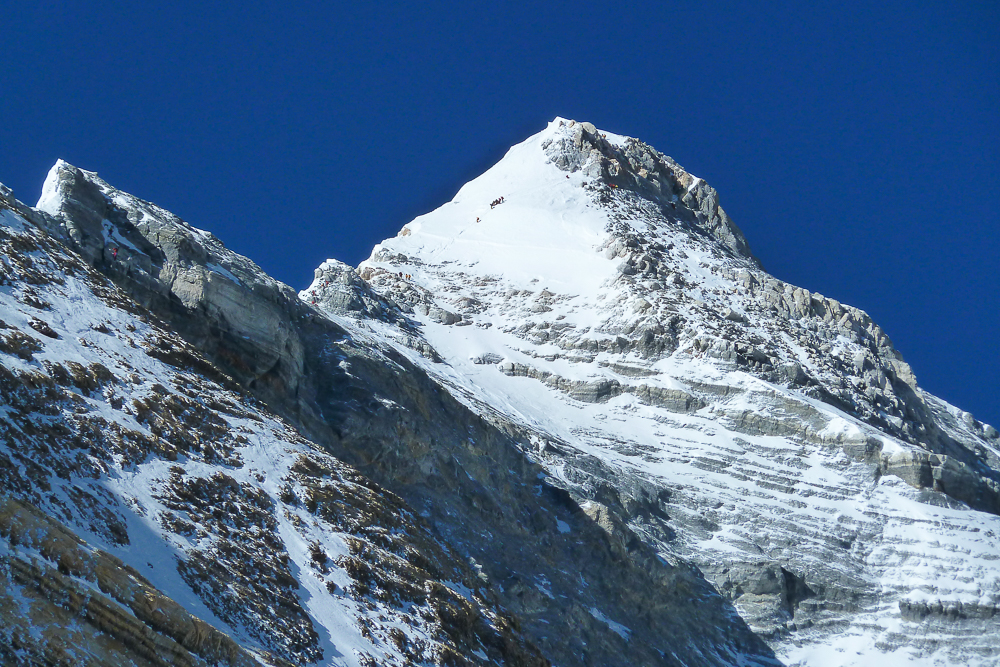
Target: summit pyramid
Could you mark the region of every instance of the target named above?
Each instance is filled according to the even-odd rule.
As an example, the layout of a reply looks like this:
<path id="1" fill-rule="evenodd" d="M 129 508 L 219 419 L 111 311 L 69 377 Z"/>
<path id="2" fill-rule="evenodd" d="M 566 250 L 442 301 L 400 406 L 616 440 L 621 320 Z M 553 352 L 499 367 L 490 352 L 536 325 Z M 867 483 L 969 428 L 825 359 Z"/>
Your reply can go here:
<path id="1" fill-rule="evenodd" d="M 923 390 L 885 332 L 863 311 L 768 275 L 710 186 L 644 142 L 559 117 L 458 192 L 452 201 L 406 225 L 396 237 L 381 242 L 356 273 L 394 309 L 396 319 L 359 318 L 483 416 L 518 434 L 526 453 L 546 469 L 545 483 L 561 489 L 631 557 L 697 568 L 752 628 L 789 664 L 867 664 L 883 659 L 972 662 L 977 654 L 995 656 L 1000 642 L 993 618 L 998 596 L 996 524 L 1000 503 L 1000 445 L 996 430 Z M 336 317 L 356 313 L 325 305 L 342 267 L 328 262 L 303 294 Z"/>

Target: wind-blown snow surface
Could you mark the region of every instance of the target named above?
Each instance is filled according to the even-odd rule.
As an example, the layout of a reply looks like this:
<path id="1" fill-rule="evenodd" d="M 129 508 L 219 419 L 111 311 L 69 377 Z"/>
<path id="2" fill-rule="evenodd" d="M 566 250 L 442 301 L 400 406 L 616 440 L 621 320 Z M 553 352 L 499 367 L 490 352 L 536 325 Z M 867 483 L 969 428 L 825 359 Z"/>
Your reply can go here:
<path id="1" fill-rule="evenodd" d="M 615 486 L 624 507 L 636 485 L 654 490 L 651 507 L 627 513 L 628 529 L 655 547 L 663 559 L 695 563 L 789 665 L 990 665 L 1000 660 L 1000 627 L 994 619 L 1000 594 L 1000 518 L 888 473 L 892 462 L 928 455 L 920 443 L 927 430 L 911 418 L 917 400 L 943 434 L 995 462 L 995 431 L 920 390 L 882 332 L 861 312 L 773 280 L 750 258 L 706 231 L 707 213 L 727 221 L 708 187 L 664 156 L 643 166 L 648 146 L 558 118 L 546 130 L 513 147 L 497 165 L 463 187 L 451 202 L 413 221 L 377 247 L 358 271 L 382 296 L 399 304 L 433 352 L 393 322 L 348 315 L 334 301 L 337 263 L 326 263 L 302 295 L 353 331 L 393 343 L 473 409 L 520 426 L 536 448 L 533 454 L 596 518 L 608 503 L 606 486 Z M 628 147 L 641 159 L 624 165 Z M 622 635 L 627 636 L 627 619 L 617 619 Z"/>

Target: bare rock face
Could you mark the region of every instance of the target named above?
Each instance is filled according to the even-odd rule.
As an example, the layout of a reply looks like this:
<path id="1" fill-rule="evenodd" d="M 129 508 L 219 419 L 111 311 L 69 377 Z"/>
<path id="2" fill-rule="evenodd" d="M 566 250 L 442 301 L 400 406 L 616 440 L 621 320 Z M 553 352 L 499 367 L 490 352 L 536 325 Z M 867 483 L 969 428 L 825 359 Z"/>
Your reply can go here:
<path id="1" fill-rule="evenodd" d="M 359 276 L 354 268 L 335 260 L 329 260 L 315 270 L 315 281 L 323 288 L 330 288 L 324 290 L 324 300 L 340 314 L 377 317 L 385 311 L 380 298 L 373 293 Z"/>
<path id="2" fill-rule="evenodd" d="M 38 210 L 63 219 L 73 221 L 60 225 L 88 263 L 95 263 L 104 256 L 105 248 L 105 231 L 102 224 L 109 212 L 109 203 L 99 188 L 93 187 L 88 181 L 85 173 L 60 160 L 53 167 L 43 186 L 43 192 L 36 206 Z"/>
<path id="3" fill-rule="evenodd" d="M 227 372 L 244 385 L 261 386 L 265 393 L 296 393 L 302 372 L 303 354 L 302 343 L 290 320 L 303 310 L 292 289 L 268 277 L 253 262 L 226 249 L 215 236 L 192 227 L 169 212 L 113 188 L 96 175 L 59 161 L 48 174 L 37 208 L 57 218 L 50 228 L 58 233 L 91 265 L 106 273 L 143 305 L 153 308 L 214 357 Z"/>
<path id="4" fill-rule="evenodd" d="M 759 263 L 753 255 L 743 234 L 719 205 L 717 192 L 703 181 L 689 174 L 672 159 L 638 140 L 631 138 L 622 146 L 612 144 L 590 122 L 560 121 L 567 125 L 567 132 L 542 143 L 542 147 L 554 165 L 563 170 L 573 172 L 579 171 L 614 188 L 627 188 L 663 206 L 676 210 L 678 202 L 691 214 L 690 223 L 716 238 L 726 247 L 738 255 Z"/>

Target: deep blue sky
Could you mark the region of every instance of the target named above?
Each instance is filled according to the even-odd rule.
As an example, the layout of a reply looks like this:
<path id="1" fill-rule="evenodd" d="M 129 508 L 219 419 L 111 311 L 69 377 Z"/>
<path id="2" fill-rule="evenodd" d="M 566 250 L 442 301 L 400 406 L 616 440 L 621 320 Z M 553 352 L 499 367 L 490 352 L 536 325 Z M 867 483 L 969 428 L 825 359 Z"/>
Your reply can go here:
<path id="1" fill-rule="evenodd" d="M 432 2 L 135 3 L 38 0 L 5 5 L 0 58 L 0 180 L 33 205 L 49 166 L 61 157 L 212 232 L 280 279 L 302 289 L 320 261 L 332 256 L 355 265 L 410 219 L 445 202 L 464 183 L 557 115 L 593 122 L 602 129 L 640 137 L 710 182 L 768 270 L 778 278 L 868 310 L 912 365 L 922 386 L 1000 427 L 1000 262 L 997 255 L 1000 159 L 1000 11 L 996 2 L 781 3 L 641 2 L 458 3 Z"/>

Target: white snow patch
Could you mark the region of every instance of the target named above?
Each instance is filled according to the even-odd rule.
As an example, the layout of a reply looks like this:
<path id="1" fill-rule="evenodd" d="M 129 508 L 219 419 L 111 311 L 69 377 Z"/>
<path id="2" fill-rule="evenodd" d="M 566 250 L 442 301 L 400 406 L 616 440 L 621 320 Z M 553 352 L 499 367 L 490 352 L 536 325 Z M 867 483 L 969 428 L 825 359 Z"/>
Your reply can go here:
<path id="1" fill-rule="evenodd" d="M 205 266 L 211 271 L 219 274 L 229 279 L 238 285 L 242 285 L 242 282 L 230 271 L 221 265 L 213 262 L 206 262 Z"/>
<path id="2" fill-rule="evenodd" d="M 595 607 L 591 607 L 589 611 L 592 616 L 598 620 L 604 622 L 613 631 L 627 641 L 630 640 L 631 630 L 627 627 L 610 619 L 603 614 L 600 610 Z"/>

